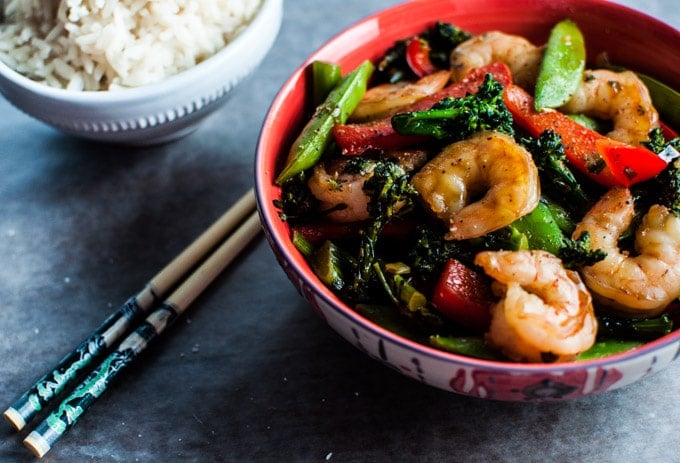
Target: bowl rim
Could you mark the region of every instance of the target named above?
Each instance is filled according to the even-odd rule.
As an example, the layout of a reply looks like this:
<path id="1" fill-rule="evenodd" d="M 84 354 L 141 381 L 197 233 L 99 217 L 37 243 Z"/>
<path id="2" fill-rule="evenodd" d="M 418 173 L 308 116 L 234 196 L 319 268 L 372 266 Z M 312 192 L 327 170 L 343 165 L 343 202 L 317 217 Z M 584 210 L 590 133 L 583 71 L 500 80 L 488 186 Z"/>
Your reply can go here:
<path id="1" fill-rule="evenodd" d="M 297 277 L 338 314 L 380 338 L 430 358 L 465 367 L 481 367 L 487 370 L 508 372 L 512 374 L 533 374 L 538 372 L 548 374 L 563 373 L 569 371 L 619 366 L 623 363 L 632 362 L 678 342 L 673 361 L 680 357 L 680 328 L 666 335 L 624 352 L 593 359 L 554 363 L 525 363 L 480 359 L 442 350 L 407 339 L 383 327 L 361 315 L 346 304 L 316 277 L 288 238 L 272 232 L 277 229 L 271 221 L 280 219 L 268 200 L 267 189 L 279 190 L 276 186 L 267 182 L 274 179 L 274 175 L 269 178 L 266 174 L 268 168 L 265 164 L 265 133 L 276 121 L 276 115 L 282 108 L 286 99 L 303 76 L 306 68 L 312 61 L 327 54 L 334 45 L 359 31 L 368 24 L 374 22 L 387 13 L 395 13 L 433 2 L 431 0 L 410 0 L 380 10 L 356 21 L 331 37 L 309 55 L 304 60 L 288 77 L 277 93 L 264 119 L 257 145 L 255 159 L 255 189 L 259 214 L 269 241 L 291 267 L 295 267 L 300 260 L 304 267 L 295 271 Z M 639 10 L 607 0 L 574 0 L 581 6 L 595 6 L 618 11 L 634 16 L 670 33 L 680 36 L 680 32 L 668 24 Z M 447 0 L 436 0 L 443 3 Z"/>
<path id="2" fill-rule="evenodd" d="M 276 18 L 277 13 L 282 9 L 282 0 L 261 0 L 258 10 L 250 21 L 222 48 L 204 60 L 192 67 L 166 77 L 158 81 L 135 87 L 112 90 L 89 90 L 77 91 L 49 86 L 29 78 L 12 68 L 0 59 L 0 75 L 17 85 L 37 94 L 56 100 L 67 100 L 74 103 L 103 104 L 132 100 L 139 98 L 153 98 L 165 95 L 174 88 L 180 88 L 192 83 L 193 74 L 205 74 L 218 67 L 224 62 L 237 55 L 241 48 L 248 47 L 251 40 L 257 38 L 261 29 L 267 26 L 268 22 Z M 280 13 L 277 21 L 281 20 Z"/>

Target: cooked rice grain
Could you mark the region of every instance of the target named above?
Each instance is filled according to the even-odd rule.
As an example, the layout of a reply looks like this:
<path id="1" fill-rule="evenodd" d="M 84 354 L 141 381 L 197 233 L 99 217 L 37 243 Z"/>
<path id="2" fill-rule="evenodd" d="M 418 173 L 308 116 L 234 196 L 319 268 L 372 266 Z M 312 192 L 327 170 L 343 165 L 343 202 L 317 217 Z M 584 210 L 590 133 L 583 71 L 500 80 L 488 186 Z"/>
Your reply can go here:
<path id="1" fill-rule="evenodd" d="M 189 68 L 211 56 L 225 46 L 250 22 L 260 6 L 261 0 L 5 0 L 5 23 L 0 25 L 0 59 L 14 69 L 32 79 L 52 86 L 74 90 L 96 91 L 135 87 L 155 82 Z"/>

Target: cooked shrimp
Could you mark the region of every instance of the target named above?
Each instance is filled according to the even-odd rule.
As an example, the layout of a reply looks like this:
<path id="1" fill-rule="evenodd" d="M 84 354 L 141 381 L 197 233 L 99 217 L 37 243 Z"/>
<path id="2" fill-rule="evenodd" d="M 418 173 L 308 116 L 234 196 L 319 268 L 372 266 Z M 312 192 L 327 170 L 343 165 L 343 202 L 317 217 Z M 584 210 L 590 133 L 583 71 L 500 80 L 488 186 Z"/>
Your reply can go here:
<path id="1" fill-rule="evenodd" d="M 465 140 L 451 144 L 421 169 L 412 179 L 412 184 L 429 210 L 439 218 L 448 222 L 450 230 L 445 239 L 461 240 L 480 236 L 503 227 L 533 210 L 538 204 L 540 193 L 538 172 L 530 154 L 508 135 L 484 130 Z"/>
<path id="2" fill-rule="evenodd" d="M 661 314 L 668 304 L 680 296 L 680 219 L 663 206 L 654 204 L 643 218 L 635 236 L 635 256 L 620 250 L 618 244 L 619 235 L 628 228 L 634 215 L 634 204 L 630 190 L 622 188 L 613 188 L 605 194 L 585 216 L 575 229 L 573 236 L 577 237 L 587 231 L 590 235 L 592 249 L 603 249 L 607 254 L 605 259 L 580 271 L 586 284 L 597 301 L 625 315 L 652 317 Z"/>
<path id="3" fill-rule="evenodd" d="M 560 260 L 552 254 L 545 251 L 484 251 L 476 256 L 475 263 L 483 268 L 487 274 L 495 280 L 494 290 L 502 298 L 491 309 L 491 325 L 485 336 L 488 343 L 499 349 L 511 360 L 534 362 L 559 361 L 570 361 L 594 344 L 597 330 L 597 323 L 590 294 L 576 272 L 564 269 Z"/>
<path id="4" fill-rule="evenodd" d="M 370 172 L 365 175 L 343 173 L 344 163 L 336 163 L 332 166 L 321 163 L 315 166 L 308 182 L 308 186 L 313 196 L 319 200 L 323 210 L 333 210 L 328 215 L 329 219 L 339 222 L 353 222 L 369 219 L 369 214 L 367 208 L 370 199 L 363 191 L 364 182 L 371 176 Z"/>
<path id="5" fill-rule="evenodd" d="M 584 74 L 584 80 L 567 104 L 560 108 L 565 113 L 581 113 L 595 117 L 612 120 L 613 130 L 607 134 L 611 138 L 633 145 L 638 145 L 643 141 L 648 140 L 649 131 L 659 126 L 659 117 L 647 88 L 637 75 L 631 71 L 615 72 L 608 70 L 588 70 Z"/>
<path id="6" fill-rule="evenodd" d="M 496 31 L 490 31 L 471 38 L 457 46 L 453 51 L 450 58 L 450 62 L 453 78 L 457 81 L 463 78 L 468 72 L 474 68 L 497 62 L 504 62 L 510 69 L 515 83 L 527 90 L 531 90 L 535 84 L 543 55 L 544 48 L 535 45 L 523 37 Z"/>
<path id="7" fill-rule="evenodd" d="M 416 82 L 412 83 L 400 82 L 392 84 L 383 84 L 375 86 L 367 90 L 362 99 L 350 117 L 351 121 L 366 121 L 389 116 L 394 114 L 400 109 L 413 103 L 444 88 L 449 81 L 451 73 L 447 71 L 438 71 L 422 78 Z"/>

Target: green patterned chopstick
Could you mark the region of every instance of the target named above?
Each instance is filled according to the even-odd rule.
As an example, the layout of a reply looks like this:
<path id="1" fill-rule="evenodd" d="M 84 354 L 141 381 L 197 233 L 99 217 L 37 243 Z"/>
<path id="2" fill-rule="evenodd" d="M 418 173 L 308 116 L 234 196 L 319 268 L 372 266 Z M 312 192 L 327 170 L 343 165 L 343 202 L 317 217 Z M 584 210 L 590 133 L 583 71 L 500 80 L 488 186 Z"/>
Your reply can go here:
<path id="1" fill-rule="evenodd" d="M 5 418 L 18 432 L 33 418 L 55 397 L 61 393 L 86 368 L 100 358 L 156 305 L 165 297 L 178 281 L 224 239 L 233 228 L 242 221 L 244 217 L 255 209 L 254 191 L 251 189 L 180 254 L 148 282 L 140 292 L 129 299 L 106 319 L 100 326 L 46 374 L 39 379 L 4 412 Z"/>
<path id="2" fill-rule="evenodd" d="M 249 218 L 192 274 L 172 293 L 162 305 L 151 313 L 140 326 L 123 340 L 114 352 L 109 355 L 61 404 L 24 439 L 24 444 L 40 457 L 49 451 L 54 445 L 76 422 L 92 403 L 104 393 L 113 379 L 126 367 L 189 306 L 198 295 L 216 278 L 254 237 L 258 235 L 260 224 L 257 212 L 253 212 Z"/>

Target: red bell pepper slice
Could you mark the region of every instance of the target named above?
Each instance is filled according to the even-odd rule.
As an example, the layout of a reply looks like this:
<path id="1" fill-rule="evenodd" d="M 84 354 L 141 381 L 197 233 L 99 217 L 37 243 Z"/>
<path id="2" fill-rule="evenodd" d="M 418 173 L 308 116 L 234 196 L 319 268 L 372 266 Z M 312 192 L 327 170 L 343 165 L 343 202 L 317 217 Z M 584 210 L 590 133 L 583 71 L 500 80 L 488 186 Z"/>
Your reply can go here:
<path id="1" fill-rule="evenodd" d="M 476 332 L 481 333 L 488 330 L 491 318 L 490 309 L 494 301 L 492 294 L 490 281 L 482 274 L 454 259 L 449 259 L 435 287 L 431 300 L 434 307 L 449 319 Z"/>
<path id="2" fill-rule="evenodd" d="M 406 48 L 405 58 L 407 63 L 410 68 L 419 78 L 434 72 L 438 69 L 431 61 L 429 55 L 431 48 L 426 40 L 417 37 L 410 40 Z"/>
<path id="3" fill-rule="evenodd" d="M 408 136 L 399 134 L 392 128 L 391 117 L 388 117 L 365 123 L 347 124 L 338 124 L 333 129 L 334 139 L 344 155 L 359 155 L 368 150 L 387 150 L 408 147 L 425 141 L 428 137 L 418 136 Z M 451 84 L 443 89 L 408 106 L 399 112 L 421 111 L 429 109 L 436 103 L 447 97 L 460 98 L 470 93 L 475 93 L 484 80 L 486 74 L 490 73 L 496 81 L 505 86 L 513 82 L 509 68 L 504 63 L 494 63 L 473 70 L 461 81 Z"/>
<path id="4" fill-rule="evenodd" d="M 516 85 L 507 85 L 504 92 L 504 100 L 516 123 L 534 136 L 538 136 L 547 129 L 552 130 L 561 136 L 564 145 L 566 158 L 574 167 L 593 180 L 607 187 L 618 186 L 628 187 L 634 184 L 654 177 L 665 168 L 666 162 L 652 151 L 640 146 L 633 146 L 609 138 L 585 127 L 556 110 L 535 110 L 532 96 Z"/>

